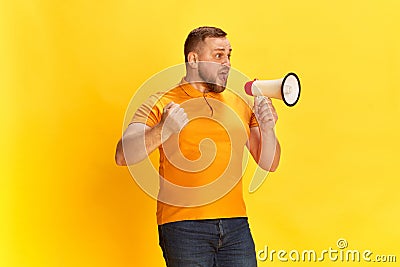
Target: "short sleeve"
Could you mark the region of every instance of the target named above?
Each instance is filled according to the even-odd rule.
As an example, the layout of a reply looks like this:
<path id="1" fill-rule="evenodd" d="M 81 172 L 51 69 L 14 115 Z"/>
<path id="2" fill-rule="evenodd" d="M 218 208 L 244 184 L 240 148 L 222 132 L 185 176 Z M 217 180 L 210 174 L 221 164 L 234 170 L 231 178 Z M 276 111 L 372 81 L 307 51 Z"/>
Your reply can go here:
<path id="1" fill-rule="evenodd" d="M 135 113 L 131 121 L 131 123 L 141 123 L 145 124 L 150 127 L 153 127 L 161 121 L 162 113 L 164 108 L 160 100 L 160 99 L 162 95 L 156 94 L 154 94 L 147 99 L 138 109 Z"/>
<path id="2" fill-rule="evenodd" d="M 256 127 L 260 126 L 259 125 L 256 117 L 252 109 L 253 104 L 252 100 L 254 99 L 244 98 L 247 104 L 248 112 L 250 113 L 249 128 Z"/>
<path id="3" fill-rule="evenodd" d="M 251 115 L 249 124 L 249 128 L 256 127 L 260 126 L 259 125 L 255 115 L 254 112 L 251 112 Z"/>

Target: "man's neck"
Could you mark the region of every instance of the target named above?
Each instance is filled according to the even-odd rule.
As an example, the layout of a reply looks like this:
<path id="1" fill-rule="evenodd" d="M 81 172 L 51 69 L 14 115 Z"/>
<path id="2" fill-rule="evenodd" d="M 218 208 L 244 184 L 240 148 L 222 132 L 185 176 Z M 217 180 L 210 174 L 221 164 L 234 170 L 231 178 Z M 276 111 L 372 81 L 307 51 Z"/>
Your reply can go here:
<path id="1" fill-rule="evenodd" d="M 194 77 L 188 74 L 186 74 L 186 76 L 184 78 L 185 81 L 191 84 L 194 88 L 202 93 L 205 93 L 209 90 L 206 84 L 207 83 L 202 82 L 198 82 L 202 80 L 198 77 Z"/>

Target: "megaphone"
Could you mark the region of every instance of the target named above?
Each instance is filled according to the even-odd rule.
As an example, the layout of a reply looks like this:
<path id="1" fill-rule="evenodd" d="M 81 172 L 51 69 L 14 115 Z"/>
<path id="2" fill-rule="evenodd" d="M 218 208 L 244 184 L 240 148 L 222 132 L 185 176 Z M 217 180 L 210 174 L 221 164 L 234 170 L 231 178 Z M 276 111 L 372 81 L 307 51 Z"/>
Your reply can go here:
<path id="1" fill-rule="evenodd" d="M 300 81 L 298 77 L 295 73 L 288 73 L 284 78 L 275 80 L 257 80 L 247 82 L 244 87 L 247 94 L 253 96 L 265 96 L 269 97 L 283 100 L 286 105 L 291 107 L 295 105 L 298 101 L 300 96 Z"/>

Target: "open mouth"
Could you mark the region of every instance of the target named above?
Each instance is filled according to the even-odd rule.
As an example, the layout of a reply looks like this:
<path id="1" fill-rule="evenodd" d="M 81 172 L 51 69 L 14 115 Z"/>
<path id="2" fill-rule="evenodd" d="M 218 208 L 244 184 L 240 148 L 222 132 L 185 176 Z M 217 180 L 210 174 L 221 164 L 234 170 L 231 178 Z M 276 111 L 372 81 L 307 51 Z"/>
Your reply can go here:
<path id="1" fill-rule="evenodd" d="M 229 70 L 230 72 L 229 68 L 225 68 L 221 70 L 218 73 L 218 77 L 222 80 L 226 82 L 227 79 L 229 75 Z"/>
<path id="2" fill-rule="evenodd" d="M 223 67 L 219 70 L 220 75 L 221 74 L 227 74 L 225 75 L 229 74 L 230 70 L 230 68 L 225 66 Z"/>
<path id="3" fill-rule="evenodd" d="M 220 79 L 221 85 L 225 85 L 227 81 L 229 74 L 229 72 L 220 72 L 218 75 L 218 77 L 219 81 Z"/>

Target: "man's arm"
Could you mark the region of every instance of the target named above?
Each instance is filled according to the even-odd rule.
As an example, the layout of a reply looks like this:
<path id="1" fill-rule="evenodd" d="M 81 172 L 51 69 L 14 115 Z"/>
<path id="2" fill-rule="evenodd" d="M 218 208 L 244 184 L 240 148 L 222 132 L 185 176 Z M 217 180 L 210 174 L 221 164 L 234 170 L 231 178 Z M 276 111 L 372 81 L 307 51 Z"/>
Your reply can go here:
<path id="1" fill-rule="evenodd" d="M 161 130 L 162 128 L 160 124 L 158 124 L 152 128 L 144 124 L 140 123 L 131 123 L 128 127 L 123 136 L 119 141 L 117 145 L 116 153 L 115 158 L 117 165 L 122 166 L 134 164 L 139 162 L 144 159 L 161 144 Z"/>
<path id="2" fill-rule="evenodd" d="M 133 123 L 129 125 L 123 136 L 119 141 L 116 149 L 115 160 L 118 166 L 122 166 L 131 165 L 139 162 L 144 159 L 164 142 L 172 135 L 179 132 L 188 122 L 187 115 L 181 107 L 177 104 L 171 102 L 165 106 L 162 116 L 161 121 L 153 127 L 150 127 L 142 123 Z"/>
<path id="3" fill-rule="evenodd" d="M 252 127 L 250 130 L 250 135 L 247 147 L 248 147 L 250 152 L 255 160 L 262 169 L 272 172 L 276 170 L 279 164 L 281 150 L 279 142 L 276 137 L 274 131 L 269 131 L 265 133 L 260 131 L 259 127 Z"/>
<path id="4" fill-rule="evenodd" d="M 277 120 L 277 115 L 270 99 L 262 97 L 256 97 L 254 105 L 254 111 L 260 127 L 254 127 L 250 128 L 250 134 L 247 146 L 254 159 L 262 169 L 269 171 L 275 171 L 279 164 L 281 151 L 279 142 L 275 134 L 274 128 Z"/>

